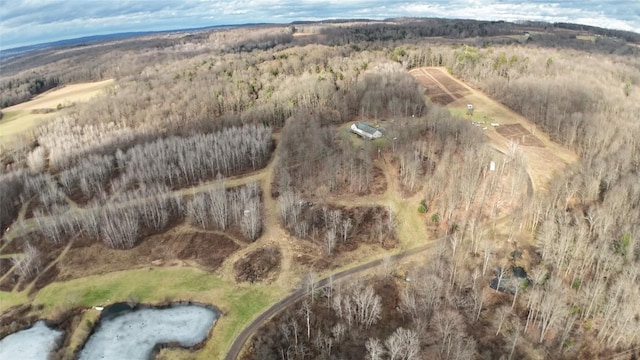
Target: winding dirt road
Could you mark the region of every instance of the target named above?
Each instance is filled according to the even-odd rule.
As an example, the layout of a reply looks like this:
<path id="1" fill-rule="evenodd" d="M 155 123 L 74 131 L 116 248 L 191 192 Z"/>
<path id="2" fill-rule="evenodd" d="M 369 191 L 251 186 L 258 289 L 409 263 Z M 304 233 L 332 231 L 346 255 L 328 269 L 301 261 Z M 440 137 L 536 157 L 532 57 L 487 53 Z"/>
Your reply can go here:
<path id="1" fill-rule="evenodd" d="M 300 288 L 276 303 L 253 320 L 235 339 L 225 357 L 225 360 L 236 360 L 240 355 L 244 345 L 254 332 L 268 320 L 296 302 L 305 296 L 307 292 L 305 288 Z M 322 288 L 328 285 L 330 281 L 337 282 L 354 275 L 356 275 L 382 265 L 385 261 L 384 257 L 357 266 L 332 275 L 332 276 L 319 280 L 316 284 L 315 288 Z M 410 249 L 390 256 L 391 261 L 398 261 L 430 249 L 436 242 L 431 243 Z"/>
<path id="2" fill-rule="evenodd" d="M 446 107 L 466 109 L 466 104 L 471 103 L 478 109 L 475 118 L 479 115 L 488 121 L 503 124 L 519 124 L 525 129 L 531 129 L 534 135 L 541 143 L 542 147 L 520 146 L 520 150 L 525 158 L 532 191 L 546 191 L 552 177 L 577 159 L 577 155 L 555 143 L 542 131 L 535 131 L 535 126 L 527 119 L 479 91 L 451 76 L 442 68 L 420 68 L 409 71 L 426 87 L 436 85 L 443 94 L 449 95 L 451 101 Z M 343 197 L 329 197 L 328 202 L 335 205 L 352 206 L 359 204 L 364 205 L 387 205 L 392 207 L 400 221 L 398 232 L 401 236 L 404 230 L 409 231 L 413 237 L 417 232 L 409 230 L 406 214 L 400 214 L 401 209 L 411 208 L 412 199 L 402 199 L 396 179 L 390 176 L 389 169 L 384 169 L 387 182 L 387 189 L 384 194 L 369 196 L 363 198 Z M 244 345 L 255 331 L 272 317 L 292 305 L 306 295 L 305 289 L 300 288 L 278 302 L 257 317 L 236 337 L 225 359 L 232 360 L 239 358 Z M 339 281 L 379 266 L 383 263 L 383 259 L 377 259 L 332 275 L 332 281 Z M 506 153 L 510 144 L 509 140 L 497 132 L 495 128 L 489 126 L 485 132 L 490 143 L 498 152 Z M 399 260 L 424 251 L 432 247 L 434 242 L 418 246 L 391 256 L 392 260 Z M 317 282 L 317 288 L 325 287 L 331 278 L 325 278 Z M 405 244 L 414 243 L 408 239 L 403 239 Z"/>

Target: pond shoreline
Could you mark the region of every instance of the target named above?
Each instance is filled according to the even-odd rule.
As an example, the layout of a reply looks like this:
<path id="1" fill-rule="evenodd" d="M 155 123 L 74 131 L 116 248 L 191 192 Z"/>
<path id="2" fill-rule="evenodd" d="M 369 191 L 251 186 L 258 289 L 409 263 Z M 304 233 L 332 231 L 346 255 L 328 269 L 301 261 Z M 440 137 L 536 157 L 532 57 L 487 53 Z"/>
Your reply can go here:
<path id="1" fill-rule="evenodd" d="M 131 304 L 126 302 L 114 303 L 104 308 L 99 318 L 81 346 L 77 348 L 73 355 L 73 359 L 80 359 L 94 349 L 88 349 L 93 339 L 93 344 L 108 341 L 114 341 L 112 335 L 105 339 L 96 338 L 100 331 L 113 332 L 111 328 L 116 322 L 123 321 L 124 317 L 134 317 L 146 311 L 147 316 L 152 316 L 149 325 L 144 325 L 144 329 L 156 327 L 156 333 L 160 338 L 151 347 L 148 358 L 154 358 L 161 349 L 177 347 L 189 350 L 200 350 L 210 338 L 215 325 L 222 314 L 218 308 L 212 305 L 186 301 L 177 301 L 158 305 L 142 304 Z M 199 314 L 196 318 L 187 321 L 183 320 L 165 319 L 167 315 L 180 317 L 189 316 L 188 314 L 177 314 L 180 310 L 184 312 L 198 309 L 209 310 L 211 318 L 207 320 L 202 319 L 203 314 Z M 186 326 L 206 325 L 203 323 L 194 325 L 195 322 L 209 321 L 206 332 L 194 339 L 192 335 L 184 335 L 198 329 L 182 329 Z M 173 328 L 172 335 L 176 340 L 166 340 L 157 334 L 168 328 Z M 160 314 L 161 310 L 176 309 L 172 314 Z M 153 317 L 159 317 L 154 322 Z M 127 323 L 130 329 L 132 324 Z M 129 338 L 123 335 L 124 340 Z M 142 335 L 142 331 L 136 333 Z M 178 338 L 180 335 L 183 339 Z M 135 321 L 143 321 L 139 319 Z M 120 337 L 119 333 L 116 337 Z"/>
<path id="2" fill-rule="evenodd" d="M 204 339 L 190 346 L 182 346 L 179 341 L 173 341 L 155 344 L 151 352 L 152 359 L 164 348 L 179 348 L 194 351 L 202 349 L 206 342 L 210 340 L 217 321 L 225 314 L 215 305 L 191 301 L 167 301 L 154 304 L 145 303 L 117 302 L 104 307 L 97 320 L 89 322 L 82 321 L 83 315 L 88 311 L 97 311 L 95 307 L 76 307 L 68 310 L 53 318 L 38 318 L 30 314 L 34 309 L 30 306 L 19 306 L 2 319 L 2 331 L 0 331 L 0 338 L 3 339 L 19 332 L 29 330 L 41 322 L 49 328 L 60 333 L 50 351 L 49 356 L 62 355 L 66 352 L 68 358 L 77 359 L 89 340 L 95 333 L 102 321 L 112 319 L 120 315 L 144 309 L 156 309 L 161 310 L 176 307 L 195 306 L 209 310 L 216 315 Z M 81 344 L 73 349 L 69 349 L 73 336 L 79 331 L 81 326 L 91 326 L 91 329 L 82 340 Z"/>

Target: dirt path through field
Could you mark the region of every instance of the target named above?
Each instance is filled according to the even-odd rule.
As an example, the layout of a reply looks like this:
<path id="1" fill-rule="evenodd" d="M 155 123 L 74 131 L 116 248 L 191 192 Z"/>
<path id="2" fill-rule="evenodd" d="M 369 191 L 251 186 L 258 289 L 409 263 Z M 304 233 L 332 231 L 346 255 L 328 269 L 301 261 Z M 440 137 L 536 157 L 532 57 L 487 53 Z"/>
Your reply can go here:
<path id="1" fill-rule="evenodd" d="M 389 207 L 396 223 L 396 232 L 401 244 L 399 250 L 390 258 L 397 260 L 422 252 L 433 245 L 429 238 L 425 223 L 417 210 L 421 196 L 420 192 L 406 199 L 402 194 L 401 188 L 396 175 L 396 167 L 385 158 L 376 159 L 376 165 L 383 170 L 387 186 L 383 194 L 365 196 L 351 195 L 331 195 L 324 198 L 324 202 L 349 208 L 364 206 L 370 207 L 377 206 Z M 265 232 L 256 242 L 231 255 L 223 265 L 223 278 L 233 281 L 233 264 L 247 253 L 267 244 L 276 244 L 280 249 L 282 256 L 280 273 L 275 281 L 279 286 L 293 290 L 305 274 L 302 269 L 293 262 L 295 241 L 279 224 L 279 214 L 277 201 L 271 197 L 271 190 L 274 170 L 278 161 L 277 152 L 270 164 L 263 170 L 253 176 L 260 179 L 263 193 L 264 205 L 264 222 Z M 287 297 L 283 299 L 261 314 L 248 325 L 236 339 L 225 359 L 235 359 L 239 354 L 243 346 L 254 331 L 273 315 L 294 303 L 304 295 L 303 290 L 296 290 Z M 355 263 L 332 275 L 336 279 L 347 278 L 382 264 L 383 253 L 377 259 L 364 263 Z M 323 279 L 319 284 L 327 281 Z"/>
<path id="2" fill-rule="evenodd" d="M 268 166 L 259 171 L 248 176 L 238 178 L 230 182 L 226 181 L 225 186 L 236 186 L 249 183 L 253 181 L 259 181 L 261 186 L 263 201 L 263 233 L 255 242 L 250 244 L 235 252 L 223 263 L 221 271 L 223 278 L 228 281 L 235 282 L 235 273 L 233 266 L 238 260 L 244 257 L 248 254 L 262 247 L 270 245 L 276 246 L 280 249 L 281 257 L 280 270 L 275 281 L 276 283 L 284 288 L 291 288 L 292 285 L 299 282 L 301 275 L 299 272 L 292 269 L 293 257 L 292 239 L 282 228 L 279 223 L 279 214 L 277 202 L 271 195 L 271 191 L 274 172 L 278 159 L 276 150 Z"/>
<path id="3" fill-rule="evenodd" d="M 406 249 L 422 244 L 429 239 L 425 222 L 417 210 L 423 195 L 419 192 L 409 197 L 405 197 L 402 192 L 398 179 L 395 173 L 397 169 L 390 161 L 390 157 L 385 157 L 376 160 L 376 165 L 383 170 L 387 186 L 384 194 L 363 196 L 345 194 L 328 196 L 326 200 L 328 203 L 349 208 L 356 207 L 388 207 L 393 215 L 396 226 L 396 233 L 400 242 L 401 249 Z"/>
<path id="4" fill-rule="evenodd" d="M 427 89 L 427 96 L 429 96 L 429 89 L 433 89 L 434 85 L 456 99 L 446 106 L 462 116 L 466 113 L 468 103 L 474 106 L 473 117 L 467 116 L 471 121 L 478 122 L 480 127 L 486 127 L 485 133 L 489 139 L 490 144 L 500 152 L 507 153 L 511 141 L 515 143 L 522 142 L 517 147 L 522 153 L 526 161 L 528 173 L 532 183 L 533 190 L 546 192 L 552 178 L 578 159 L 577 155 L 573 152 L 552 141 L 547 134 L 537 128 L 532 122 L 500 103 L 492 99 L 479 90 L 471 87 L 449 75 L 446 68 L 430 67 L 413 69 L 409 72 Z M 509 138 L 498 132 L 503 125 L 511 125 L 515 128 L 520 129 L 521 136 L 516 136 Z M 530 146 L 527 139 L 537 139 L 536 143 L 542 146 Z M 499 124 L 498 127 L 491 126 L 492 123 Z"/>

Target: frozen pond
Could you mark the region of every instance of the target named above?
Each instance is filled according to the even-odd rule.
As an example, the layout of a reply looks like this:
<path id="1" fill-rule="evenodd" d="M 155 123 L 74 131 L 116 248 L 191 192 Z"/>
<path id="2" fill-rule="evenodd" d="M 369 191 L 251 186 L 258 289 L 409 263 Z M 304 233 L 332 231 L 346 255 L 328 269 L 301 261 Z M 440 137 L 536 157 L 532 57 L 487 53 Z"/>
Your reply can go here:
<path id="1" fill-rule="evenodd" d="M 44 360 L 48 359 L 49 354 L 54 348 L 56 341 L 64 332 L 48 328 L 43 321 L 39 321 L 30 328 L 16 332 L 0 340 L 0 359 Z"/>
<path id="2" fill-rule="evenodd" d="M 197 305 L 176 305 L 171 307 L 160 309 L 155 308 L 123 309 L 122 305 L 115 305 L 106 309 L 94 332 L 90 337 L 78 356 L 80 360 L 102 359 L 107 360 L 144 360 L 149 359 L 158 345 L 170 343 L 177 344 L 184 347 L 190 347 L 205 340 L 218 315 L 215 310 Z"/>

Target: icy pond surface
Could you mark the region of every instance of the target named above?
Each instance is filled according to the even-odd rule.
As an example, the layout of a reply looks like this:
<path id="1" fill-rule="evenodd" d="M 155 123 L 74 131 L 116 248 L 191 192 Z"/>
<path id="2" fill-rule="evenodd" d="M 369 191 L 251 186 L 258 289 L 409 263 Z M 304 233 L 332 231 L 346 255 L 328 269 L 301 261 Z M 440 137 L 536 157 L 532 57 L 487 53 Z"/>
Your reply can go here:
<path id="1" fill-rule="evenodd" d="M 42 360 L 46 360 L 53 349 L 56 341 L 64 332 L 52 329 L 46 326 L 43 321 L 39 321 L 30 328 L 16 332 L 0 340 L 0 359 Z"/>
<path id="2" fill-rule="evenodd" d="M 94 332 L 90 337 L 78 356 L 79 360 L 92 360 L 96 359 L 113 360 L 145 360 L 150 358 L 156 346 L 161 344 L 176 343 L 184 347 L 189 347 L 205 340 L 219 314 L 214 310 L 198 305 L 175 305 L 168 308 L 159 309 L 153 308 L 144 308 L 125 311 L 106 309 Z"/>

